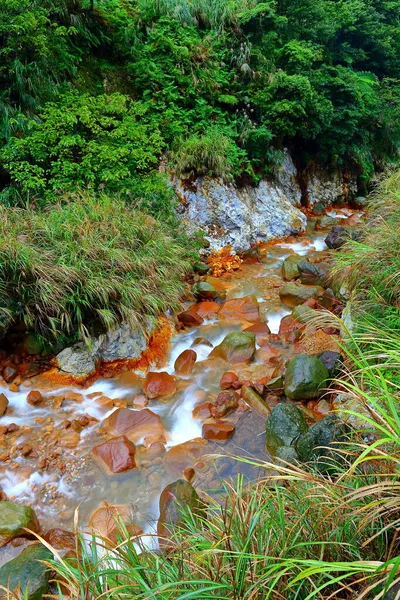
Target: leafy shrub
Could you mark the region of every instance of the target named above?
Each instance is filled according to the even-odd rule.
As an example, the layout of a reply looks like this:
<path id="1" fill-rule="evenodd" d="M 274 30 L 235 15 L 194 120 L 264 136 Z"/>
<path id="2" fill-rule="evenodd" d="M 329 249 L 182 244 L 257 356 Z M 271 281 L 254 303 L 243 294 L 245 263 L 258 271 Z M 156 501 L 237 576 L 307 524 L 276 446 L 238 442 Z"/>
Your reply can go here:
<path id="1" fill-rule="evenodd" d="M 168 308 L 177 305 L 182 289 L 181 278 L 187 269 L 188 250 L 171 238 L 165 228 L 154 219 L 130 208 L 121 200 L 104 195 L 96 197 L 88 193 L 80 193 L 65 198 L 62 202 L 42 212 L 25 209 L 7 209 L 1 206 L 0 259 L 0 277 L 3 314 L 9 312 L 10 301 L 19 308 L 12 316 L 23 321 L 27 328 L 35 331 L 48 338 L 56 337 L 60 333 L 71 335 L 78 331 L 81 338 L 87 337 L 93 321 L 100 322 L 107 329 L 122 321 L 141 326 L 146 318 L 152 319 Z"/>

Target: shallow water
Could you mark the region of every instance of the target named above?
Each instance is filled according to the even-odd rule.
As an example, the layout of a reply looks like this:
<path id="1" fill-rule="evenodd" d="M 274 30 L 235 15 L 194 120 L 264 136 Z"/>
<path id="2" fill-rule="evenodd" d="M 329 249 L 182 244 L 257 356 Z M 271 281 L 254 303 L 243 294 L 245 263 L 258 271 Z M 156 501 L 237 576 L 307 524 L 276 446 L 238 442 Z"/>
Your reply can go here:
<path id="1" fill-rule="evenodd" d="M 52 527 L 71 529 L 74 511 L 79 503 L 81 523 L 86 524 L 91 513 L 103 500 L 113 504 L 132 503 L 135 523 L 147 531 L 151 531 L 158 516 L 158 499 L 163 487 L 180 476 L 182 464 L 177 465 L 164 460 L 164 454 L 155 455 L 144 448 L 137 448 L 139 468 L 117 475 L 107 476 L 89 455 L 93 446 L 104 441 L 98 430 L 101 421 L 114 411 L 115 407 L 101 408 L 91 394 L 99 392 L 111 399 L 129 400 L 140 391 L 142 373 L 124 373 L 118 378 L 99 380 L 87 389 L 65 388 L 43 392 L 43 396 L 49 398 L 72 391 L 83 394 L 83 401 L 65 400 L 60 408 L 45 406 L 35 408 L 26 403 L 26 395 L 32 388 L 21 387 L 17 393 L 6 391 L 13 412 L 1 418 L 1 425 L 13 423 L 25 427 L 17 440 L 18 444 L 28 441 L 38 453 L 38 458 L 16 458 L 10 464 L 0 463 L 0 486 L 10 499 L 33 504 L 44 531 Z M 281 304 L 278 293 L 281 282 L 280 271 L 283 260 L 291 254 L 312 255 L 325 249 L 326 232 L 314 233 L 311 225 L 307 237 L 293 243 L 282 243 L 264 248 L 261 263 L 244 264 L 240 270 L 223 276 L 221 280 L 226 287 L 228 299 L 252 295 L 257 297 L 261 315 L 267 322 L 272 332 L 277 334 L 282 317 L 290 313 L 289 309 Z M 151 400 L 147 407 L 160 416 L 167 431 L 167 450 L 192 439 L 201 437 L 201 421 L 192 418 L 192 411 L 195 406 L 220 392 L 219 381 L 224 372 L 230 370 L 229 365 L 218 359 L 208 357 L 212 348 L 206 345 L 196 345 L 197 361 L 192 374 L 186 377 L 179 376 L 178 391 L 171 400 Z M 237 429 L 232 439 L 222 445 L 210 442 L 204 445 L 204 452 L 209 455 L 221 454 L 220 458 L 201 458 L 196 465 L 195 485 L 207 490 L 217 490 L 220 477 L 235 477 L 239 472 L 250 478 L 258 476 L 254 466 L 233 460 L 232 456 L 266 458 L 264 428 L 265 418 L 249 410 L 234 418 Z M 159 370 L 174 374 L 174 362 L 181 352 L 191 347 L 196 338 L 204 337 L 216 347 L 229 332 L 241 330 L 252 323 L 210 319 L 200 326 L 185 330 L 173 337 L 167 362 Z M 80 415 L 89 415 L 99 422 L 81 430 L 79 445 L 75 448 L 62 447 L 57 440 L 57 432 L 64 428 L 65 421 L 75 419 Z M 46 448 L 51 465 L 43 468 L 42 448 Z M 33 389 L 40 389 L 40 378 L 35 381 Z M 186 466 L 192 466 L 195 461 L 188 456 Z M 48 445 L 53 435 L 55 444 Z"/>

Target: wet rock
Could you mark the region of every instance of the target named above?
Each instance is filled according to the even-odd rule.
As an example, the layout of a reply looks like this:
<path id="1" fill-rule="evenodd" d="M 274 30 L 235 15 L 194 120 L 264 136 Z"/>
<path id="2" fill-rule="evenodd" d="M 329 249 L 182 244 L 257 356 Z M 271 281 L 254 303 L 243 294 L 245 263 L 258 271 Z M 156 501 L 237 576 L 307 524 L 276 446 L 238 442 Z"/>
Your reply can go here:
<path id="1" fill-rule="evenodd" d="M 51 441 L 58 441 L 59 446 L 70 449 L 74 449 L 79 445 L 80 441 L 80 436 L 79 432 L 72 430 L 68 430 L 58 434 L 58 431 L 53 432 L 53 434 L 50 438 Z"/>
<path id="2" fill-rule="evenodd" d="M 298 456 L 296 451 L 294 447 L 292 446 L 279 446 L 276 451 L 275 458 L 280 460 L 286 463 L 292 464 L 298 462 Z"/>
<path id="3" fill-rule="evenodd" d="M 235 428 L 232 424 L 224 422 L 214 422 L 210 421 L 203 423 L 202 429 L 202 437 L 208 440 L 223 442 L 231 438 L 235 432 Z"/>
<path id="4" fill-rule="evenodd" d="M 4 369 L 2 373 L 3 378 L 7 383 L 11 383 L 16 377 L 18 375 L 18 371 L 15 365 L 9 365 L 4 368 Z"/>
<path id="5" fill-rule="evenodd" d="M 210 269 L 209 265 L 205 263 L 199 262 L 200 263 L 195 263 L 193 266 L 193 270 L 194 272 L 199 274 L 200 275 L 205 275 L 209 273 Z"/>
<path id="6" fill-rule="evenodd" d="M 319 202 L 314 205 L 312 211 L 314 215 L 324 215 L 325 213 L 325 207 L 323 203 Z"/>
<path id="7" fill-rule="evenodd" d="M 304 257 L 299 255 L 291 255 L 284 260 L 282 266 L 282 278 L 286 281 L 290 281 L 298 278 L 299 275 L 298 264 L 305 261 Z"/>
<path id="8" fill-rule="evenodd" d="M 292 315 L 287 315 L 281 319 L 279 330 L 279 336 L 285 336 L 301 328 L 303 328 L 303 324 Z"/>
<path id="9" fill-rule="evenodd" d="M 334 226 L 329 233 L 325 239 L 326 246 L 331 249 L 340 249 L 345 243 L 351 239 L 351 234 L 349 230 L 342 226 Z"/>
<path id="10" fill-rule="evenodd" d="M 213 406 L 210 402 L 205 402 L 195 407 L 192 412 L 192 415 L 194 419 L 200 419 L 204 420 L 212 416 L 211 410 Z"/>
<path id="11" fill-rule="evenodd" d="M 244 320 L 251 321 L 257 321 L 259 318 L 259 308 L 257 298 L 254 296 L 248 296 L 241 298 L 236 298 L 228 300 L 223 304 L 218 312 L 218 317 L 222 320 L 229 320 L 240 321 Z"/>
<path id="12" fill-rule="evenodd" d="M 184 311 L 178 314 L 177 317 L 178 321 L 184 325 L 189 326 L 196 326 L 200 325 L 203 321 L 203 318 L 195 312 L 193 311 L 187 310 L 189 311 Z"/>
<path id="13" fill-rule="evenodd" d="M 208 340 L 204 338 L 200 337 L 199 337 L 195 339 L 192 344 L 192 347 L 194 347 L 198 345 L 204 345 L 212 348 L 213 346 L 213 344 Z"/>
<path id="14" fill-rule="evenodd" d="M 316 264 L 312 263 L 308 261 L 303 261 L 298 264 L 299 277 L 302 284 L 315 285 L 322 286 L 326 285 L 327 281 L 327 275 L 326 271 Z"/>
<path id="15" fill-rule="evenodd" d="M 166 372 L 148 372 L 142 385 L 143 392 L 149 399 L 162 398 L 168 398 L 174 395 L 177 388 L 175 378 Z"/>
<path id="16" fill-rule="evenodd" d="M 298 322 L 303 324 L 308 322 L 318 314 L 317 311 L 305 305 L 302 304 L 295 307 L 292 312 L 292 317 Z"/>
<path id="17" fill-rule="evenodd" d="M 195 516 L 203 507 L 203 503 L 192 485 L 184 479 L 180 479 L 168 485 L 167 485 L 161 494 L 159 506 L 160 508 L 160 516 L 158 521 L 157 530 L 161 547 L 165 547 L 168 543 L 168 539 L 172 532 L 174 527 L 183 526 L 183 515 L 190 510 Z"/>
<path id="18" fill-rule="evenodd" d="M 223 417 L 229 414 L 238 408 L 239 400 L 238 396 L 235 392 L 231 391 L 225 391 L 218 394 L 218 395 L 213 406 L 212 405 L 211 412 L 212 416 L 218 419 Z"/>
<path id="19" fill-rule="evenodd" d="M 211 355 L 221 358 L 231 364 L 235 364 L 250 361 L 255 352 L 255 336 L 253 333 L 239 332 L 234 332 L 227 335 L 221 343 L 212 351 Z"/>
<path id="20" fill-rule="evenodd" d="M 176 372 L 181 375 L 188 375 L 192 372 L 197 359 L 197 353 L 193 350 L 189 349 L 184 351 L 179 355 L 174 364 L 174 368 Z"/>
<path id="21" fill-rule="evenodd" d="M 237 381 L 238 383 L 238 377 L 236 373 L 232 372 L 225 372 L 222 376 L 220 382 L 220 388 L 225 389 L 229 389 L 231 386 L 232 388 Z"/>
<path id="22" fill-rule="evenodd" d="M 21 554 L 1 567 L 0 570 L 0 585 L 10 589 L 12 592 L 19 586 L 22 596 L 27 600 L 41 600 L 48 590 L 50 574 L 50 569 L 40 561 L 45 561 L 52 560 L 53 556 L 51 552 L 41 544 L 33 544 L 24 549 Z"/>
<path id="23" fill-rule="evenodd" d="M 210 283 L 203 281 L 205 282 L 200 282 L 196 284 L 192 287 L 192 292 L 195 297 L 200 300 L 212 300 L 225 297 L 225 293 L 217 289 Z"/>
<path id="24" fill-rule="evenodd" d="M 165 439 L 166 432 L 160 417 L 149 409 L 145 409 L 138 411 L 127 408 L 116 409 L 109 417 L 104 420 L 102 425 L 105 430 L 117 437 L 124 435 L 131 441 L 136 443 L 147 436 L 160 435 Z"/>
<path id="25" fill-rule="evenodd" d="M 208 450 L 208 445 L 206 440 L 202 438 L 196 438 L 177 445 L 169 449 L 166 453 L 164 459 L 164 463 L 170 471 L 176 474 L 180 474 L 185 468 L 192 467 Z"/>
<path id="26" fill-rule="evenodd" d="M 334 217 L 328 216 L 330 215 L 325 215 L 316 221 L 315 228 L 316 231 L 321 231 L 330 229 L 335 226 L 338 225 L 338 219 Z"/>
<path id="27" fill-rule="evenodd" d="M 284 381 L 284 390 L 287 397 L 295 400 L 312 399 L 318 397 L 323 387 L 329 378 L 329 374 L 328 370 L 322 362 L 315 356 L 310 356 L 306 354 L 302 354 L 290 360 L 287 366 Z"/>
<path id="28" fill-rule="evenodd" d="M 324 291 L 322 287 L 318 286 L 311 286 L 299 284 L 292 283 L 288 283 L 278 292 L 282 302 L 286 305 L 290 307 L 294 307 L 304 302 L 308 299 L 318 297 L 316 296 Z"/>
<path id="29" fill-rule="evenodd" d="M 119 436 L 121 437 L 111 439 L 102 444 L 95 446 L 92 450 L 92 455 L 104 470 L 109 474 L 120 473 L 132 469 L 136 467 L 135 457 L 136 449 L 134 444 L 124 436 Z"/>
<path id="30" fill-rule="evenodd" d="M 189 482 L 189 483 L 194 479 L 195 475 L 195 470 L 192 468 L 187 468 L 183 470 L 182 474 L 185 480 Z"/>
<path id="31" fill-rule="evenodd" d="M 287 402 L 282 402 L 273 408 L 266 421 L 266 439 L 267 449 L 275 456 L 280 447 L 291 446 L 294 440 L 307 431 L 307 424 L 303 414 L 294 404 Z"/>
<path id="32" fill-rule="evenodd" d="M 32 332 L 25 335 L 23 339 L 23 346 L 28 355 L 38 355 L 42 353 L 45 349 L 45 343 L 42 337 L 35 333 Z"/>
<path id="33" fill-rule="evenodd" d="M 0 416 L 4 415 L 7 409 L 9 402 L 6 396 L 2 393 L 0 395 Z"/>
<path id="34" fill-rule="evenodd" d="M 271 411 L 269 407 L 261 396 L 257 392 L 247 385 L 243 385 L 241 391 L 241 395 L 244 400 L 251 408 L 260 414 L 264 416 L 268 416 Z"/>
<path id="35" fill-rule="evenodd" d="M 333 465 L 332 459 L 334 455 L 333 450 L 335 446 L 340 451 L 340 443 L 343 443 L 348 437 L 349 429 L 335 414 L 329 414 L 324 418 L 311 426 L 308 430 L 297 439 L 295 444 L 299 459 L 305 462 L 317 459 L 320 466 L 328 467 Z"/>
<path id="36" fill-rule="evenodd" d="M 73 532 L 72 532 L 57 528 L 48 530 L 43 539 L 55 549 L 57 550 L 76 549 L 76 538 Z"/>
<path id="37" fill-rule="evenodd" d="M 328 370 L 330 379 L 337 377 L 340 371 L 341 367 L 343 367 L 343 358 L 339 352 L 329 351 L 324 351 L 317 354 L 318 359 L 323 363 Z"/>
<path id="38" fill-rule="evenodd" d="M 254 333 L 257 339 L 261 338 L 261 337 L 270 335 L 271 331 L 266 323 L 259 320 L 252 325 L 243 330 L 246 332 Z"/>
<path id="39" fill-rule="evenodd" d="M 221 306 L 215 302 L 211 301 L 204 301 L 196 304 L 190 309 L 196 312 L 200 316 L 205 319 L 213 318 L 218 312 Z"/>
<path id="40" fill-rule="evenodd" d="M 28 535 L 25 529 L 28 529 L 34 532 L 39 532 L 39 524 L 34 510 L 30 507 L 7 501 L 0 501 L 0 547 L 5 545 L 11 540 L 16 537 L 24 537 Z"/>
<path id="41" fill-rule="evenodd" d="M 132 399 L 132 403 L 135 408 L 143 409 L 148 403 L 148 399 L 145 395 L 141 394 L 136 394 Z"/>
<path id="42" fill-rule="evenodd" d="M 33 406 L 35 406 L 43 403 L 44 399 L 40 391 L 34 390 L 33 390 L 28 393 L 27 398 L 27 403 Z"/>

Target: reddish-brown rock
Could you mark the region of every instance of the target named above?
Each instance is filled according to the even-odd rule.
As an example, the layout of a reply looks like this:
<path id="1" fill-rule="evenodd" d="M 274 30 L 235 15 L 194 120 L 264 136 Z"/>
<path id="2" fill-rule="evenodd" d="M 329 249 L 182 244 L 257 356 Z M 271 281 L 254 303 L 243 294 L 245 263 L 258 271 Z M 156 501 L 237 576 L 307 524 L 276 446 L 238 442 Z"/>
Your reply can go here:
<path id="1" fill-rule="evenodd" d="M 15 378 L 18 374 L 17 368 L 13 365 L 9 365 L 4 368 L 4 369 L 2 374 L 3 378 L 7 383 L 11 383 Z"/>
<path id="2" fill-rule="evenodd" d="M 177 388 L 175 378 L 166 372 L 148 372 L 142 385 L 143 391 L 147 397 L 151 399 L 160 398 L 168 398 L 175 394 Z"/>
<path id="3" fill-rule="evenodd" d="M 196 326 L 200 325 L 203 321 L 203 318 L 195 312 L 188 310 L 189 311 L 184 311 L 177 315 L 177 317 L 178 321 L 184 325 L 189 326 Z"/>
<path id="4" fill-rule="evenodd" d="M 279 330 L 279 335 L 285 335 L 299 329 L 304 328 L 304 325 L 297 320 L 291 315 L 287 315 L 281 319 Z"/>
<path id="5" fill-rule="evenodd" d="M 235 320 L 257 321 L 259 318 L 259 308 L 256 296 L 247 296 L 242 298 L 236 298 L 228 300 L 221 306 L 218 312 L 218 317 L 223 320 Z"/>
<path id="6" fill-rule="evenodd" d="M 219 393 L 215 402 L 211 409 L 212 416 L 216 418 L 221 418 L 237 409 L 239 401 L 238 395 L 234 392 L 230 390 Z"/>
<path id="7" fill-rule="evenodd" d="M 235 428 L 233 424 L 222 422 L 207 422 L 203 423 L 202 432 L 202 437 L 208 440 L 219 441 L 225 441 L 231 438 L 235 432 Z"/>
<path id="8" fill-rule="evenodd" d="M 193 341 L 192 346 L 193 347 L 197 345 L 204 345 L 212 348 L 213 346 L 213 345 L 210 341 L 205 338 L 201 337 L 198 337 Z"/>
<path id="9" fill-rule="evenodd" d="M 0 395 L 0 416 L 4 415 L 7 409 L 9 402 L 6 396 L 2 393 Z"/>
<path id="10" fill-rule="evenodd" d="M 117 505 L 111 505 L 107 503 L 102 503 L 92 514 L 89 521 L 89 526 L 93 529 L 96 534 L 108 539 L 112 542 L 115 543 L 119 537 L 125 539 L 124 533 L 120 532 L 121 529 L 119 523 L 122 521 L 128 532 L 132 536 L 136 536 L 142 534 L 142 529 L 133 522 L 133 509 L 131 504 Z"/>
<path id="11" fill-rule="evenodd" d="M 243 330 L 246 332 L 250 332 L 255 334 L 257 339 L 260 337 L 265 336 L 270 334 L 271 332 L 268 326 L 265 322 L 258 320 L 254 323 L 254 324 Z"/>
<path id="12" fill-rule="evenodd" d="M 214 317 L 218 312 L 221 306 L 215 302 L 211 301 L 204 301 L 192 306 L 189 310 L 193 310 L 198 315 L 204 319 L 208 319 Z"/>
<path id="13" fill-rule="evenodd" d="M 192 412 L 192 415 L 194 419 L 199 419 L 204 420 L 210 417 L 211 417 L 211 412 L 212 406 L 211 402 L 205 402 L 195 407 Z"/>
<path id="14" fill-rule="evenodd" d="M 27 398 L 27 403 L 33 406 L 35 406 L 43 403 L 44 399 L 40 391 L 34 390 L 33 390 L 28 393 Z"/>
<path id="15" fill-rule="evenodd" d="M 197 438 L 175 446 L 168 450 L 164 458 L 164 462 L 168 469 L 175 474 L 180 475 L 184 469 L 191 467 L 205 454 L 207 453 L 207 441 L 202 438 Z"/>
<path id="16" fill-rule="evenodd" d="M 135 457 L 136 449 L 134 444 L 124 436 L 119 436 L 121 437 L 113 438 L 93 448 L 92 451 L 93 456 L 104 470 L 109 474 L 113 474 L 123 472 L 132 469 L 136 467 Z"/>
<path id="17" fill-rule="evenodd" d="M 118 437 L 124 435 L 131 441 L 135 443 L 148 436 L 159 435 L 165 440 L 166 433 L 160 417 L 149 409 L 145 409 L 138 411 L 127 408 L 116 409 L 109 417 L 103 421 L 103 429 Z"/>
<path id="18" fill-rule="evenodd" d="M 219 384 L 222 389 L 227 389 L 234 386 L 235 383 L 238 382 L 238 377 L 236 373 L 228 371 L 223 374 L 220 381 L 220 384 Z"/>
<path id="19" fill-rule="evenodd" d="M 50 544 L 54 548 L 58 550 L 71 549 L 76 549 L 76 539 L 74 533 L 61 529 L 55 528 L 49 530 L 44 536 L 44 540 Z"/>
<path id="20" fill-rule="evenodd" d="M 174 368 L 176 372 L 181 375 L 189 375 L 192 371 L 194 367 L 195 363 L 197 359 L 197 353 L 193 350 L 189 349 L 182 352 L 175 361 Z"/>

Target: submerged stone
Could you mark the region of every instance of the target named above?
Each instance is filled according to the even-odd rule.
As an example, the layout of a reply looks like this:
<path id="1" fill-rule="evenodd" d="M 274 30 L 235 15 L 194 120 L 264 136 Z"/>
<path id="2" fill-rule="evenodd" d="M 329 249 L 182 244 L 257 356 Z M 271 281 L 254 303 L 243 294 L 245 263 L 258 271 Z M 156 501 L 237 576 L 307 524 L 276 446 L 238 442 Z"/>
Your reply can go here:
<path id="1" fill-rule="evenodd" d="M 222 320 L 238 320 L 257 321 L 259 318 L 259 308 L 256 296 L 248 296 L 241 298 L 236 298 L 228 300 L 223 304 L 218 312 L 218 317 Z"/>
<path id="2" fill-rule="evenodd" d="M 123 472 L 132 469 L 136 467 L 135 457 L 136 449 L 134 444 L 124 436 L 108 440 L 102 444 L 96 446 L 91 450 L 94 457 L 103 469 L 109 474 L 114 474 Z"/>
<path id="3" fill-rule="evenodd" d="M 137 443 L 147 436 L 158 435 L 165 439 L 166 433 L 160 417 L 147 408 L 139 411 L 126 408 L 122 408 L 116 410 L 108 417 L 103 421 L 102 427 L 108 432 L 116 436 L 120 436 L 124 435 L 132 442 Z"/>
<path id="4" fill-rule="evenodd" d="M 287 397 L 294 400 L 312 399 L 318 397 L 323 387 L 329 378 L 329 374 L 328 370 L 322 362 L 315 356 L 310 356 L 306 354 L 302 354 L 290 360 L 287 366 L 284 382 L 284 390 Z"/>

